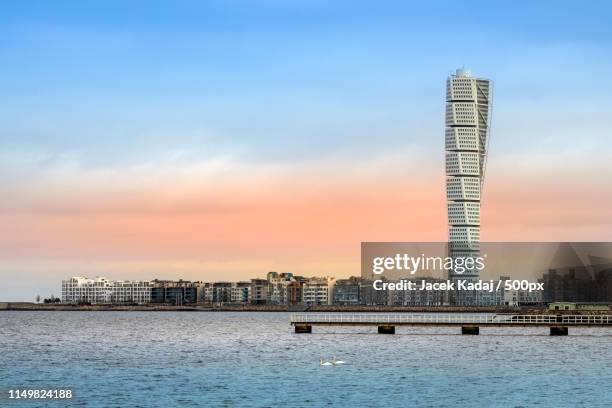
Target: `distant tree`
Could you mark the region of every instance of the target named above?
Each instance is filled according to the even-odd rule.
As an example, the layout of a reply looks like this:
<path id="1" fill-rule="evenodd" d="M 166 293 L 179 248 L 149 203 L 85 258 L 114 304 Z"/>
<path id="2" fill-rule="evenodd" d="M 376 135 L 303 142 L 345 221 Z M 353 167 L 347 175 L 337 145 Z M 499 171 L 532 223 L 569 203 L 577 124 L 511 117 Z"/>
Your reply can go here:
<path id="1" fill-rule="evenodd" d="M 50 298 L 45 298 L 43 299 L 43 303 L 48 304 L 61 303 L 61 299 L 59 298 L 57 298 L 53 295 L 52 294 Z"/>
<path id="2" fill-rule="evenodd" d="M 41 295 L 39 294 L 37 294 L 35 299 L 36 301 L 36 303 L 40 303 L 41 299 Z"/>

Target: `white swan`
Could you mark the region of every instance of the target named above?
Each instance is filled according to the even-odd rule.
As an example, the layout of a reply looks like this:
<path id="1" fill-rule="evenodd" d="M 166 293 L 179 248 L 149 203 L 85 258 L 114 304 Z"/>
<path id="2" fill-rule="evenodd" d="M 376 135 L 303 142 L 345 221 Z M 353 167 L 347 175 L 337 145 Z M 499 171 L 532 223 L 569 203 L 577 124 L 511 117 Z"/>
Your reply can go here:
<path id="1" fill-rule="evenodd" d="M 323 366 L 329 366 L 334 365 L 330 362 L 326 361 L 323 361 L 321 358 L 320 363 L 320 365 Z"/>
<path id="2" fill-rule="evenodd" d="M 335 357 L 332 360 L 332 364 L 336 365 L 340 365 L 345 364 L 345 361 L 340 360 L 336 360 Z"/>

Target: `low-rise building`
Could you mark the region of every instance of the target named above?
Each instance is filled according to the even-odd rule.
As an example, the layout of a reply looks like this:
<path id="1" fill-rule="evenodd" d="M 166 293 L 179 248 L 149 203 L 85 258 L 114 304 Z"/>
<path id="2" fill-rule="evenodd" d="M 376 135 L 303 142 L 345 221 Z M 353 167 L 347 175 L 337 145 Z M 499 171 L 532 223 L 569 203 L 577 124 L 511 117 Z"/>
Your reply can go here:
<path id="1" fill-rule="evenodd" d="M 156 280 L 152 281 L 153 285 L 151 292 L 151 303 L 162 303 L 175 305 L 179 305 L 200 303 L 204 286 L 201 282 L 195 282 L 179 280 L 179 281 L 160 280 Z"/>
<path id="2" fill-rule="evenodd" d="M 302 290 L 303 299 L 303 303 L 307 305 L 331 305 L 333 300 L 333 287 L 334 289 L 335 278 L 329 277 L 314 277 L 316 278 L 311 278 L 304 282 Z"/>
<path id="3" fill-rule="evenodd" d="M 413 306 L 438 306 L 444 304 L 447 295 L 445 290 L 437 289 L 416 289 L 414 290 L 392 291 L 393 294 L 392 299 L 392 305 Z M 423 281 L 430 284 L 447 282 L 445 281 L 447 280 L 428 277 L 424 278 L 410 280 L 415 284 L 417 288 L 421 287 Z"/>
<path id="4" fill-rule="evenodd" d="M 231 303 L 241 304 L 245 304 L 250 303 L 252 298 L 252 294 L 251 283 L 246 281 L 240 282 L 233 282 L 231 286 L 231 294 L 230 299 Z"/>
<path id="5" fill-rule="evenodd" d="M 208 295 L 206 299 L 206 303 L 212 303 L 219 304 L 228 303 L 232 303 L 232 282 L 216 282 L 207 284 L 210 286 L 205 286 L 205 290 Z"/>
<path id="6" fill-rule="evenodd" d="M 366 280 L 362 280 L 360 284 L 360 292 L 361 300 L 364 305 L 373 306 L 378 306 L 389 305 L 392 298 L 389 290 L 376 290 L 373 285 L 373 281 Z M 385 281 L 384 277 L 382 280 Z"/>
<path id="7" fill-rule="evenodd" d="M 303 295 L 303 280 L 299 279 L 288 283 L 286 287 L 285 304 L 294 305 L 302 303 Z"/>
<path id="8" fill-rule="evenodd" d="M 351 277 L 349 278 L 336 280 L 334 287 L 333 305 L 357 305 L 361 304 L 361 278 L 357 277 Z"/>
<path id="9" fill-rule="evenodd" d="M 63 303 L 135 303 L 142 304 L 151 302 L 151 290 L 154 284 L 150 281 L 114 281 L 103 277 L 99 277 L 92 279 L 85 277 L 72 277 L 62 281 L 62 294 L 61 298 Z"/>
<path id="10" fill-rule="evenodd" d="M 549 310 L 566 310 L 589 311 L 610 311 L 610 302 L 551 302 L 548 307 Z"/>
<path id="11" fill-rule="evenodd" d="M 269 293 L 269 285 L 267 279 L 251 279 L 251 304 L 264 304 L 268 303 Z"/>
<path id="12" fill-rule="evenodd" d="M 302 286 L 303 278 L 294 276 L 292 273 L 285 273 L 269 272 L 267 275 L 267 279 L 269 287 L 268 292 L 268 304 L 287 305 L 301 303 L 302 295 Z"/>
<path id="13" fill-rule="evenodd" d="M 507 306 L 519 307 L 524 306 L 541 306 L 544 304 L 543 297 L 543 291 L 537 290 L 538 291 L 520 290 L 504 290 L 503 295 L 503 304 Z"/>

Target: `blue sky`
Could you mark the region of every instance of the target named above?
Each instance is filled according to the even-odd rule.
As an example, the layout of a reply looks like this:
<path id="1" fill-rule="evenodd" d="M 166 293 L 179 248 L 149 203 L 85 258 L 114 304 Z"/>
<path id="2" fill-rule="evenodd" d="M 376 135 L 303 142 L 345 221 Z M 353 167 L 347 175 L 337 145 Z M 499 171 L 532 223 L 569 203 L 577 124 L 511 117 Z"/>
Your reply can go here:
<path id="1" fill-rule="evenodd" d="M 0 83 L 5 97 L 0 104 L 3 126 L 0 142 L 3 151 L 10 153 L 13 161 L 28 160 L 80 157 L 87 165 L 110 165 L 156 159 L 173 152 L 188 160 L 229 154 L 243 160 L 297 160 L 337 153 L 371 154 L 373 150 L 416 144 L 423 148 L 438 149 L 444 79 L 450 70 L 463 65 L 496 81 L 495 128 L 512 119 L 521 109 L 521 119 L 560 116 L 561 129 L 549 123 L 543 132 L 563 130 L 577 110 L 591 116 L 609 108 L 612 62 L 611 10 L 607 2 L 344 2 L 243 1 L 197 2 L 25 2 L 7 4 L 0 18 L 0 57 L 3 67 Z M 601 144 L 601 129 L 594 129 L 585 139 Z M 561 132 L 554 141 L 562 149 L 566 136 Z M 544 112 L 533 113 L 534 107 L 544 107 Z M 525 136 L 514 133 L 512 140 L 520 140 Z"/>

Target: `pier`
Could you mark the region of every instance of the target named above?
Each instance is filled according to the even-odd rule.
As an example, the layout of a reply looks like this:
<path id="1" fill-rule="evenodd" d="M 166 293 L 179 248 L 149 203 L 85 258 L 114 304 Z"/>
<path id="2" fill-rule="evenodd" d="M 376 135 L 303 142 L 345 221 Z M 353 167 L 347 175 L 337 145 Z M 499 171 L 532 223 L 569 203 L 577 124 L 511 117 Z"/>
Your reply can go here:
<path id="1" fill-rule="evenodd" d="M 461 333 L 465 335 L 479 335 L 479 327 L 550 327 L 550 336 L 567 335 L 570 327 L 607 327 L 612 328 L 612 315 L 531 315 L 509 314 L 430 314 L 384 313 L 296 313 L 291 316 L 291 323 L 294 327 L 296 333 L 312 333 L 312 326 L 377 326 L 379 334 L 394 334 L 396 326 L 419 326 L 442 327 L 446 326 L 461 327 Z"/>

